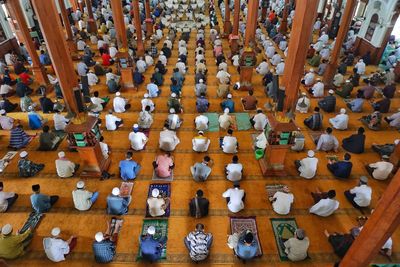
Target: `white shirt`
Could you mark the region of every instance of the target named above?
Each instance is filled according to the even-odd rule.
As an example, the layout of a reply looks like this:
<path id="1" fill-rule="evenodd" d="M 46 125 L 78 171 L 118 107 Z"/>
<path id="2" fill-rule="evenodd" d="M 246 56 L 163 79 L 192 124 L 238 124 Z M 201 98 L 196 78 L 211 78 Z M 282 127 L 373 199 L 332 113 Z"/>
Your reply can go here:
<path id="1" fill-rule="evenodd" d="M 256 69 L 256 70 L 259 74 L 264 75 L 267 73 L 268 73 L 269 67 L 268 68 L 268 63 L 266 61 L 262 61 L 258 66 Z"/>
<path id="2" fill-rule="evenodd" d="M 177 137 L 176 132 L 167 129 L 160 132 L 159 143 L 160 150 L 161 149 L 167 151 L 173 151 L 180 142 L 179 138 Z"/>
<path id="3" fill-rule="evenodd" d="M 204 116 L 205 115 L 200 115 L 195 118 L 196 129 L 200 131 L 200 130 L 203 131 L 207 129 L 208 129 L 208 117 Z"/>
<path id="4" fill-rule="evenodd" d="M 274 194 L 273 198 L 277 199 L 272 203 L 273 209 L 276 213 L 282 215 L 286 215 L 290 212 L 291 204 L 293 203 L 294 199 L 294 197 L 292 193 L 287 193 L 278 191 Z"/>
<path id="5" fill-rule="evenodd" d="M 281 40 L 283 41 L 280 41 L 279 45 L 279 49 L 283 51 L 286 49 L 288 42 L 285 40 Z"/>
<path id="6" fill-rule="evenodd" d="M 181 74 L 185 74 L 186 72 L 186 65 L 182 62 L 177 62 L 175 66 L 175 67 L 179 69 L 179 71 Z"/>
<path id="7" fill-rule="evenodd" d="M 93 194 L 93 193 L 86 190 L 81 189 L 77 189 L 73 191 L 72 192 L 72 193 L 74 205 L 77 210 L 84 211 L 89 210 L 92 205 L 91 198 Z"/>
<path id="8" fill-rule="evenodd" d="M 273 46 L 268 46 L 265 53 L 266 53 L 266 54 L 268 58 L 272 58 L 274 55 L 275 51 L 275 47 Z"/>
<path id="9" fill-rule="evenodd" d="M 55 130 L 64 130 L 67 125 L 69 121 L 62 115 L 57 113 L 53 115 L 53 118 Z"/>
<path id="10" fill-rule="evenodd" d="M 167 65 L 167 57 L 164 55 L 159 55 L 158 60 L 162 62 L 161 63 L 165 66 Z"/>
<path id="11" fill-rule="evenodd" d="M 99 142 L 101 150 L 102 150 L 103 157 L 107 159 L 109 156 L 109 149 L 107 144 L 103 142 Z"/>
<path id="12" fill-rule="evenodd" d="M 304 96 L 300 98 L 299 98 L 297 102 L 296 109 L 298 111 L 301 113 L 307 113 L 310 106 L 310 99 L 305 96 Z M 307 107 L 302 107 L 301 108 L 300 103 L 303 103 L 303 101 L 306 106 Z"/>
<path id="13" fill-rule="evenodd" d="M 310 86 L 314 83 L 315 75 L 314 73 L 310 72 L 306 74 L 304 78 L 304 81 L 306 86 Z"/>
<path id="14" fill-rule="evenodd" d="M 192 147 L 194 151 L 199 152 L 206 152 L 208 149 L 210 142 L 211 141 L 207 138 L 193 138 L 192 141 Z"/>
<path id="15" fill-rule="evenodd" d="M 231 124 L 232 120 L 233 120 L 231 116 L 229 114 L 225 113 L 221 115 L 220 115 L 218 119 L 219 124 L 221 128 L 226 129 L 228 129 Z"/>
<path id="16" fill-rule="evenodd" d="M 227 205 L 229 210 L 234 213 L 238 212 L 243 209 L 244 209 L 244 204 L 242 200 L 243 197 L 245 192 L 244 191 L 243 189 L 235 188 L 229 188 L 228 190 L 224 192 L 222 196 L 225 198 L 229 197 L 230 199 L 229 203 Z"/>
<path id="17" fill-rule="evenodd" d="M 75 164 L 72 162 L 66 159 L 57 159 L 56 161 L 55 159 L 56 170 L 59 177 L 64 178 L 70 177 L 73 176 L 75 167 Z"/>
<path id="18" fill-rule="evenodd" d="M 275 66 L 276 66 L 280 63 L 282 58 L 281 58 L 280 54 L 274 54 L 271 59 L 271 64 Z"/>
<path id="19" fill-rule="evenodd" d="M 116 124 L 117 121 L 121 121 L 121 119 L 117 117 L 116 116 L 111 114 L 107 114 L 105 117 L 106 121 L 106 128 L 107 130 L 111 130 L 112 131 L 117 129 Z"/>
<path id="20" fill-rule="evenodd" d="M 329 121 L 335 129 L 343 130 L 347 129 L 348 125 L 349 117 L 347 114 L 339 114 L 334 117 L 335 118 L 330 118 Z"/>
<path id="21" fill-rule="evenodd" d="M 131 132 L 128 137 L 131 143 L 132 150 L 133 149 L 137 151 L 143 149 L 148 139 L 144 133 L 142 132 Z"/>
<path id="22" fill-rule="evenodd" d="M 326 217 L 334 213 L 334 211 L 338 209 L 339 207 L 339 203 L 337 200 L 328 198 L 326 199 L 322 199 L 317 203 L 310 208 L 310 212 L 319 216 Z"/>
<path id="23" fill-rule="evenodd" d="M 13 90 L 12 87 L 6 84 L 2 84 L 0 88 L 0 95 L 7 94 L 11 91 Z"/>
<path id="24" fill-rule="evenodd" d="M 6 130 L 11 130 L 13 126 L 14 119 L 10 117 L 6 116 L 0 116 L 0 123 L 1 129 Z"/>
<path id="25" fill-rule="evenodd" d="M 222 149 L 224 153 L 237 153 L 237 138 L 232 136 L 226 136 L 223 138 Z"/>
<path id="26" fill-rule="evenodd" d="M 166 204 L 164 199 L 162 198 L 157 198 L 151 197 L 147 199 L 147 202 L 149 206 L 149 212 L 152 217 L 154 217 L 161 216 L 165 214 L 165 210 L 161 207 Z"/>
<path id="27" fill-rule="evenodd" d="M 361 75 L 363 75 L 365 72 L 366 66 L 364 62 L 358 62 L 355 66 L 356 70 L 357 68 L 357 73 Z"/>
<path id="28" fill-rule="evenodd" d="M 147 66 L 152 66 L 154 63 L 154 59 L 149 55 L 145 55 L 145 61 Z"/>
<path id="29" fill-rule="evenodd" d="M 339 145 L 337 138 L 331 134 L 327 134 L 325 133 L 321 135 L 318 141 L 316 150 L 326 151 L 337 150 L 337 149 Z"/>
<path id="30" fill-rule="evenodd" d="M 136 66 L 138 69 L 139 73 L 142 73 L 146 71 L 147 66 L 145 61 L 140 59 L 136 62 Z"/>
<path id="31" fill-rule="evenodd" d="M 276 67 L 276 74 L 279 75 L 283 75 L 285 66 L 285 63 L 284 62 L 280 62 Z"/>
<path id="32" fill-rule="evenodd" d="M 86 44 L 83 40 L 79 40 L 77 43 L 77 50 L 82 51 L 83 51 L 86 45 Z"/>
<path id="33" fill-rule="evenodd" d="M 96 108 L 91 111 L 94 112 L 101 112 L 103 109 L 102 103 L 106 102 L 101 98 L 97 97 L 91 97 L 91 101 L 95 106 L 96 104 Z"/>
<path id="34" fill-rule="evenodd" d="M 110 48 L 109 46 L 109 54 L 111 58 L 115 58 L 118 52 L 118 49 L 115 47 L 111 46 Z"/>
<path id="35" fill-rule="evenodd" d="M 239 65 L 239 58 L 240 60 L 239 55 L 235 55 L 232 57 L 233 65 L 233 66 L 238 67 Z"/>
<path id="36" fill-rule="evenodd" d="M 377 179 L 378 180 L 386 180 L 389 176 L 393 169 L 393 164 L 390 162 L 380 161 L 375 163 L 369 164 L 370 167 L 375 168 L 375 169 L 372 174 L 373 178 Z"/>
<path id="37" fill-rule="evenodd" d="M 9 198 L 14 197 L 15 193 L 11 192 L 8 192 L 0 191 L 0 212 L 4 212 L 6 211 L 8 207 L 8 203 L 7 200 Z"/>
<path id="38" fill-rule="evenodd" d="M 88 80 L 88 82 L 89 86 L 93 86 L 97 84 L 98 80 L 98 76 L 97 78 L 96 74 L 90 72 L 87 74 Z"/>
<path id="39" fill-rule="evenodd" d="M 257 130 L 261 131 L 264 130 L 265 126 L 268 124 L 268 120 L 266 115 L 262 113 L 258 113 L 254 116 L 253 121 L 254 119 L 254 129 Z"/>
<path id="40" fill-rule="evenodd" d="M 227 175 L 227 179 L 233 182 L 238 181 L 240 181 L 242 177 L 242 173 L 243 167 L 241 163 L 231 163 L 227 165 L 226 169 Z"/>
<path id="41" fill-rule="evenodd" d="M 56 262 L 64 261 L 65 259 L 64 255 L 68 254 L 69 252 L 69 246 L 67 242 L 61 239 L 55 238 L 45 238 L 48 243 L 48 247 L 46 245 L 44 249 L 47 256 L 51 261 Z"/>
<path id="42" fill-rule="evenodd" d="M 141 102 L 142 107 L 142 111 L 145 111 L 146 106 L 150 106 L 150 112 L 154 111 L 155 107 L 154 103 L 151 99 L 145 98 L 146 99 L 142 99 Z"/>
<path id="43" fill-rule="evenodd" d="M 316 173 L 318 161 L 318 158 L 312 158 L 308 157 L 306 158 L 305 158 L 300 161 L 301 165 L 298 170 L 300 171 L 300 176 L 306 178 L 306 179 L 310 179 L 314 177 Z"/>
<path id="44" fill-rule="evenodd" d="M 329 41 L 329 37 L 328 34 L 324 33 L 326 34 L 321 35 L 318 40 L 324 43 L 325 44 Z"/>
<path id="45" fill-rule="evenodd" d="M 124 98 L 118 96 L 113 99 L 113 107 L 115 112 L 118 113 L 122 113 L 126 111 L 125 108 L 126 102 Z"/>
<path id="46" fill-rule="evenodd" d="M 363 185 L 357 186 L 350 190 L 350 193 L 355 194 L 356 194 L 354 201 L 357 205 L 361 207 L 365 207 L 369 206 L 371 201 L 372 189 L 368 186 L 364 184 Z"/>
<path id="47" fill-rule="evenodd" d="M 312 93 L 314 97 L 323 97 L 324 95 L 324 84 L 321 82 L 317 82 L 312 88 Z"/>

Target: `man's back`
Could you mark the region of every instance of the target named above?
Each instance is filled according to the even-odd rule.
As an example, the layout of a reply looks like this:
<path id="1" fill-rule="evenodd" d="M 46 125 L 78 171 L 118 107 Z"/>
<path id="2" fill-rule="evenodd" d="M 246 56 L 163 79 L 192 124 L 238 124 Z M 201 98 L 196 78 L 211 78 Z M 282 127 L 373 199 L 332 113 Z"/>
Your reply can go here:
<path id="1" fill-rule="evenodd" d="M 112 261 L 115 255 L 116 251 L 115 243 L 109 240 L 104 240 L 100 242 L 94 242 L 92 248 L 93 248 L 93 252 L 96 262 L 101 263 L 108 263 Z"/>
<path id="2" fill-rule="evenodd" d="M 209 207 L 209 200 L 205 198 L 201 197 L 196 197 L 191 200 L 189 204 L 190 212 L 190 216 L 198 218 L 203 217 L 208 215 Z M 197 201 L 197 205 L 196 203 Z"/>

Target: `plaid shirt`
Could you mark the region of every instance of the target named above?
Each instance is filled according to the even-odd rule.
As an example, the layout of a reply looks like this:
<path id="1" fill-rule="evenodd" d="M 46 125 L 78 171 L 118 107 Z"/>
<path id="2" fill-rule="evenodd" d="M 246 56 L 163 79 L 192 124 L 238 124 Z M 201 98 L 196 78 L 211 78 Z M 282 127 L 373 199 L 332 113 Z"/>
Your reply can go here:
<path id="1" fill-rule="evenodd" d="M 93 244 L 93 251 L 95 258 L 96 262 L 101 263 L 108 263 L 112 261 L 116 253 L 115 248 L 115 243 L 109 240 L 104 240 L 100 242 L 95 241 Z"/>

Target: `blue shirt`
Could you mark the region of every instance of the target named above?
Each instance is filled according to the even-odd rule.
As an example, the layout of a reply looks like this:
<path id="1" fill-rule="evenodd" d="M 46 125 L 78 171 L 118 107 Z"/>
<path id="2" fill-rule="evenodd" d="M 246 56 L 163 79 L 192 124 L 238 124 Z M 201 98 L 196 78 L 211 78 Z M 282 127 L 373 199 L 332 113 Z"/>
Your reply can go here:
<path id="1" fill-rule="evenodd" d="M 93 251 L 96 262 L 101 263 L 108 263 L 112 261 L 116 253 L 115 248 L 115 243 L 109 240 L 104 240 L 100 242 L 95 241 L 93 244 Z"/>
<path id="2" fill-rule="evenodd" d="M 362 108 L 364 100 L 361 98 L 357 98 L 355 99 L 350 102 L 351 108 L 352 111 L 355 112 L 362 112 Z"/>
<path id="3" fill-rule="evenodd" d="M 228 108 L 230 113 L 233 113 L 234 111 L 234 106 L 235 104 L 233 100 L 229 99 L 226 100 L 221 103 L 221 107 L 223 111 L 227 108 Z"/>
<path id="4" fill-rule="evenodd" d="M 31 200 L 32 207 L 36 212 L 40 213 L 47 212 L 51 207 L 50 201 L 50 197 L 46 195 L 42 194 L 38 193 L 40 194 L 32 194 L 30 198 Z"/>
<path id="5" fill-rule="evenodd" d="M 147 237 L 142 237 L 140 247 L 141 245 L 141 249 L 142 257 L 147 260 L 152 261 L 156 261 L 160 259 L 161 257 L 162 252 L 162 248 L 160 245 L 160 243 L 151 236 L 145 236 Z"/>
<path id="6" fill-rule="evenodd" d="M 122 160 L 119 165 L 121 178 L 125 181 L 127 180 L 131 180 L 135 179 L 137 175 L 140 170 L 140 165 L 138 165 L 135 161 L 131 160 Z"/>
<path id="7" fill-rule="evenodd" d="M 243 233 L 242 235 L 239 239 L 237 247 L 235 253 L 236 251 L 236 254 L 240 259 L 247 260 L 254 258 L 257 254 L 258 250 L 258 244 L 256 240 L 254 238 L 252 243 L 250 246 L 246 245 L 244 241 L 245 236 Z"/>
<path id="8" fill-rule="evenodd" d="M 348 161 L 339 161 L 330 165 L 331 167 L 332 172 L 336 177 L 343 178 L 348 178 L 350 175 L 352 168 L 352 163 Z"/>
<path id="9" fill-rule="evenodd" d="M 122 215 L 127 213 L 128 211 L 128 200 L 125 198 L 120 197 L 111 195 L 110 194 L 107 198 L 107 213 L 113 215 Z"/>
<path id="10" fill-rule="evenodd" d="M 29 112 L 28 114 L 29 128 L 33 130 L 41 128 L 42 126 L 41 117 L 40 119 L 39 115 L 33 112 Z"/>
<path id="11" fill-rule="evenodd" d="M 141 84 L 143 81 L 143 79 L 142 74 L 136 71 L 135 71 L 133 75 L 134 82 L 137 84 Z"/>
<path id="12" fill-rule="evenodd" d="M 149 83 L 147 86 L 148 93 L 150 97 L 157 97 L 158 95 L 159 90 L 157 85 L 153 83 Z"/>
<path id="13" fill-rule="evenodd" d="M 196 106 L 197 112 L 201 113 L 206 112 L 207 112 L 209 105 L 209 103 L 207 99 L 203 97 L 199 97 L 201 98 L 198 98 L 196 102 Z"/>
<path id="14" fill-rule="evenodd" d="M 51 64 L 51 62 L 49 56 L 46 54 L 40 54 L 39 57 L 40 63 L 43 65 L 47 65 Z"/>

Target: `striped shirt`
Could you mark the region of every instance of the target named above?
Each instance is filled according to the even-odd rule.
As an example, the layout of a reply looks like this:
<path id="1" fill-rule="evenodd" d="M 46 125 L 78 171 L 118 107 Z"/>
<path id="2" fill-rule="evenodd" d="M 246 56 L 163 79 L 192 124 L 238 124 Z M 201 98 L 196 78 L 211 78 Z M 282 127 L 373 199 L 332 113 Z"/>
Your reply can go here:
<path id="1" fill-rule="evenodd" d="M 213 239 L 212 234 L 209 233 L 207 234 L 202 231 L 194 231 L 190 233 L 189 233 L 186 239 L 190 251 L 189 255 L 193 261 L 199 261 L 203 260 L 207 258 L 209 253 L 209 249 L 211 245 Z"/>

